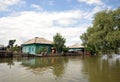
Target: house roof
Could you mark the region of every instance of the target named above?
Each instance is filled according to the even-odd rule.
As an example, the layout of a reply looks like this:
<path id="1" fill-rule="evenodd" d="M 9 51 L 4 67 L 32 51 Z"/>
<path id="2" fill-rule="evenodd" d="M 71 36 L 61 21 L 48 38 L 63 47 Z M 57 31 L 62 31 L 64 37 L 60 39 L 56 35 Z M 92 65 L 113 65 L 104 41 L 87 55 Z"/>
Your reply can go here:
<path id="1" fill-rule="evenodd" d="M 0 47 L 4 47 L 4 45 L 0 45 Z"/>
<path id="2" fill-rule="evenodd" d="M 85 47 L 77 43 L 71 46 L 68 47 L 70 48 L 83 48 Z"/>
<path id="3" fill-rule="evenodd" d="M 35 37 L 35 38 L 29 40 L 24 43 L 23 44 L 23 45 L 30 44 L 38 43 L 39 44 L 52 44 L 53 42 L 43 38 L 39 37 Z"/>

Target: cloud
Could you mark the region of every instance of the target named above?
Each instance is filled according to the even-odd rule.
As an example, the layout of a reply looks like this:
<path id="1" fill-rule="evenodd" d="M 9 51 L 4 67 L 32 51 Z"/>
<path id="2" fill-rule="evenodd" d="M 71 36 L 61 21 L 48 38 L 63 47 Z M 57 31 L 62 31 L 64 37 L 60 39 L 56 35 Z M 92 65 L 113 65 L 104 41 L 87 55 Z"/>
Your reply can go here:
<path id="1" fill-rule="evenodd" d="M 93 5 L 91 4 L 103 5 L 102 1 L 100 0 L 78 0 L 78 2 L 85 2 L 86 4 Z"/>
<path id="2" fill-rule="evenodd" d="M 43 10 L 41 6 L 40 5 L 32 4 L 31 7 L 35 8 L 37 10 Z"/>
<path id="3" fill-rule="evenodd" d="M 21 2 L 23 1 L 21 0 L 0 0 L 0 11 L 8 11 L 9 7 L 20 3 Z"/>
<path id="4" fill-rule="evenodd" d="M 105 7 L 97 6 L 95 7 L 90 11 L 84 12 L 84 18 L 89 20 L 93 20 L 93 18 L 94 14 L 103 10 L 104 8 Z"/>
<path id="5" fill-rule="evenodd" d="M 102 11 L 103 10 L 111 10 L 112 8 L 111 7 L 107 5 L 102 5 L 104 6 L 96 6 L 90 11 L 88 11 L 84 12 L 84 17 L 83 15 L 84 19 L 90 20 L 93 20 L 94 15 L 98 12 Z"/>
<path id="6" fill-rule="evenodd" d="M 64 19 L 56 20 L 57 21 L 53 24 L 58 25 L 60 25 L 65 27 L 75 25 L 73 24 L 77 23 L 77 20 L 76 20 L 69 18 L 62 18 Z"/>
<path id="7" fill-rule="evenodd" d="M 79 10 L 70 10 L 72 11 L 56 12 L 44 12 L 26 11 L 18 13 L 15 15 L 10 16 L 6 17 L 1 17 L 0 20 L 0 38 L 0 43 L 5 44 L 7 44 L 7 41 L 11 39 L 16 39 L 18 44 L 21 44 L 27 40 L 31 39 L 32 38 L 37 36 L 39 37 L 43 37 L 47 39 L 52 40 L 54 35 L 58 32 L 62 34 L 66 39 L 67 43 L 65 44 L 70 45 L 71 45 L 75 43 L 81 42 L 79 38 L 79 37 L 82 33 L 86 31 L 86 30 L 89 25 L 90 24 L 82 24 L 84 25 L 78 24 L 73 27 L 68 24 L 74 23 L 73 24 L 75 23 L 70 21 L 78 21 L 82 19 L 82 17 L 83 13 Z M 66 25 L 70 27 L 63 28 L 61 24 L 65 24 Z M 55 22 L 59 22 L 59 25 L 54 25 Z"/>

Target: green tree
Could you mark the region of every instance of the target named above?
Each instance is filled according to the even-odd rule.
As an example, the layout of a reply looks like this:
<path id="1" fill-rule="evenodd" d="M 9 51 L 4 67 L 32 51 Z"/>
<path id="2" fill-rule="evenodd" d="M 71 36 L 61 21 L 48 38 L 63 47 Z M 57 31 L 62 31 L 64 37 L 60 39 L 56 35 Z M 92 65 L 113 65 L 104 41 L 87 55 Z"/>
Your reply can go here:
<path id="1" fill-rule="evenodd" d="M 13 46 L 16 41 L 17 40 L 9 40 L 8 47 L 9 50 L 12 50 L 13 48 Z"/>
<path id="2" fill-rule="evenodd" d="M 65 46 L 64 46 L 62 50 L 64 53 L 68 52 L 69 50 L 69 48 Z"/>
<path id="3" fill-rule="evenodd" d="M 120 8 L 119 8 L 115 10 L 108 10 L 110 11 L 106 10 L 102 11 L 95 14 L 93 22 L 93 26 L 88 28 L 86 33 L 83 33 L 81 37 L 80 35 L 80 37 L 82 41 L 84 46 L 88 47 L 92 50 L 96 52 L 98 52 L 107 53 L 112 51 L 117 52 L 119 47 L 120 47 L 119 45 L 120 43 L 120 35 L 119 37 L 120 33 Z"/>
<path id="4" fill-rule="evenodd" d="M 53 44 L 53 45 L 56 49 L 58 53 L 61 53 L 65 47 L 65 44 L 66 40 L 60 33 L 56 33 L 56 34 L 53 38 L 54 43 Z"/>
<path id="5" fill-rule="evenodd" d="M 13 48 L 12 50 L 14 51 L 18 51 L 17 52 L 21 49 L 19 49 L 20 47 L 16 44 Z"/>
<path id="6" fill-rule="evenodd" d="M 37 54 L 39 54 L 43 52 L 43 53 L 47 53 L 48 50 L 47 47 L 39 47 L 41 48 L 37 49 Z"/>

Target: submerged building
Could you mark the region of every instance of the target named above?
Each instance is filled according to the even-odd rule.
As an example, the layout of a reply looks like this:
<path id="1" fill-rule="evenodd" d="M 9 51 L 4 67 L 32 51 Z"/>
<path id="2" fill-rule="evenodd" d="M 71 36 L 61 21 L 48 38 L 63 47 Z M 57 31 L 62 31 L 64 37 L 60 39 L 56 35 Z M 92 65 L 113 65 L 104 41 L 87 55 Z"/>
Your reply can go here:
<path id="1" fill-rule="evenodd" d="M 69 46 L 69 51 L 80 51 L 84 52 L 84 46 L 81 46 L 81 45 L 77 43 L 71 46 Z"/>
<path id="2" fill-rule="evenodd" d="M 35 38 L 29 40 L 22 44 L 22 51 L 23 53 L 34 54 L 40 54 L 42 52 L 50 53 L 51 51 L 52 44 L 53 42 L 43 38 L 39 37 L 35 37 Z"/>
<path id="3" fill-rule="evenodd" d="M 2 51 L 6 50 L 6 46 L 5 48 L 4 45 L 0 45 L 0 51 Z"/>

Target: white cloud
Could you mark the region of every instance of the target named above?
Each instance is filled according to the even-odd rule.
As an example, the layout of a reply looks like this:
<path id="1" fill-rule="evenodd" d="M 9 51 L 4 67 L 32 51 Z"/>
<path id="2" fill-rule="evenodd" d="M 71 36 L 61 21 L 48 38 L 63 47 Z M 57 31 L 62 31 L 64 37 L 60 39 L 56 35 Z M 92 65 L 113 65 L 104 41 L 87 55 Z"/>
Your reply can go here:
<path id="1" fill-rule="evenodd" d="M 93 20 L 93 18 L 94 14 L 104 9 L 104 8 L 100 6 L 97 6 L 93 8 L 92 11 L 85 12 L 84 14 L 84 18 L 89 20 Z"/>
<path id="2" fill-rule="evenodd" d="M 100 0 L 77 0 L 80 2 L 84 2 L 91 5 L 92 4 L 103 5 L 102 1 Z"/>
<path id="3" fill-rule="evenodd" d="M 74 24 L 78 21 L 70 18 L 63 19 L 65 18 L 58 20 L 57 19 L 55 24 L 65 26 Z"/>
<path id="4" fill-rule="evenodd" d="M 94 15 L 98 12 L 99 12 L 103 10 L 109 10 L 113 9 L 109 6 L 105 5 L 101 6 L 96 6 L 90 11 L 88 11 L 84 12 L 84 14 L 83 18 L 87 19 L 88 20 L 93 20 Z"/>
<path id="5" fill-rule="evenodd" d="M 31 7 L 35 8 L 37 10 L 42 10 L 42 7 L 40 5 L 32 4 Z"/>
<path id="6" fill-rule="evenodd" d="M 89 24 L 79 25 L 77 25 L 73 27 L 68 27 L 64 28 L 60 25 L 57 26 L 53 24 L 57 21 L 60 24 L 64 24 L 69 26 L 69 24 L 73 23 L 74 25 L 74 22 L 70 22 L 74 20 L 78 21 L 83 18 L 82 17 L 83 13 L 79 10 L 70 10 L 72 11 L 56 12 L 40 12 L 28 11 L 17 13 L 17 15 L 5 17 L 0 18 L 0 40 L 1 38 L 0 43 L 3 44 L 7 44 L 7 41 L 10 39 L 16 39 L 18 44 L 21 44 L 27 40 L 37 36 L 40 37 L 45 37 L 47 39 L 52 40 L 54 35 L 58 32 L 60 33 L 66 38 L 67 42 L 66 44 L 69 45 L 71 45 L 75 43 L 81 42 L 79 38 L 79 37 L 87 28 Z"/>
<path id="7" fill-rule="evenodd" d="M 0 11 L 8 11 L 9 6 L 15 5 L 23 1 L 21 0 L 0 0 Z"/>

